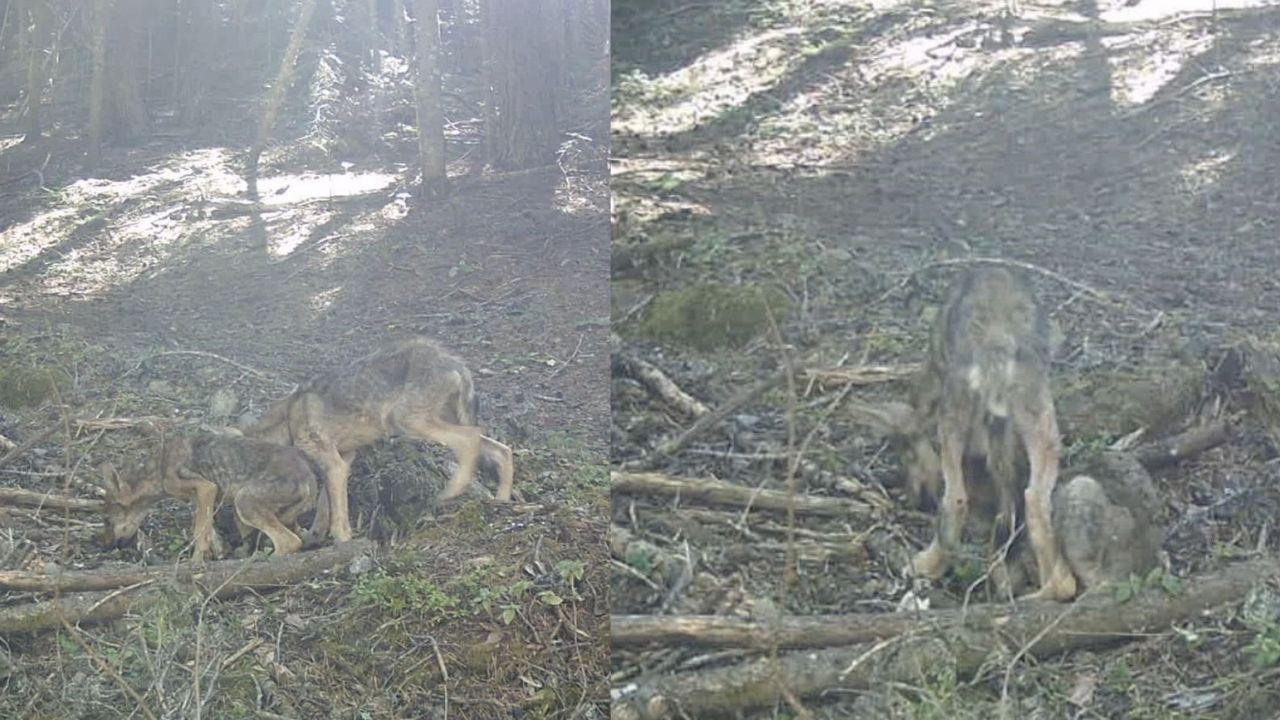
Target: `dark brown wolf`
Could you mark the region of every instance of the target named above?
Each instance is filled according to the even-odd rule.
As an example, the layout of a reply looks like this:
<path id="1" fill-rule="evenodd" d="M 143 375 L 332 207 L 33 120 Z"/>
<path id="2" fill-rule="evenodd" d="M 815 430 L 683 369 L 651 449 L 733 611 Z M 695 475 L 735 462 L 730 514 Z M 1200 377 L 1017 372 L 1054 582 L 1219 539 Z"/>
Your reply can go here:
<path id="1" fill-rule="evenodd" d="M 346 489 L 350 466 L 356 452 L 380 439 L 400 434 L 449 446 L 458 461 L 457 470 L 438 498 L 442 502 L 459 496 L 473 480 L 477 465 L 482 459 L 496 467 L 499 483 L 496 497 L 499 502 L 510 502 L 513 489 L 513 454 L 509 447 L 484 435 L 474 422 L 477 408 L 472 376 L 463 362 L 432 341 L 421 337 L 394 342 L 336 370 L 314 377 L 268 408 L 261 419 L 244 429 L 247 436 L 294 446 L 306 452 L 324 471 L 326 484 L 312 529 L 314 535 L 322 534 L 326 526 L 337 543 L 352 539 Z"/>
<path id="2" fill-rule="evenodd" d="M 292 554 L 302 548 L 302 540 L 291 528 L 298 516 L 314 507 L 319 493 L 318 478 L 305 454 L 294 448 L 222 433 L 202 432 L 188 434 L 170 433 L 160 435 L 153 452 L 121 473 L 109 462 L 100 466 L 104 491 L 105 543 L 112 546 L 135 535 L 150 509 L 166 495 L 191 500 L 195 505 L 192 529 L 195 547 L 194 560 L 204 562 L 213 547 L 221 545 L 213 525 L 214 510 L 221 502 L 232 506 L 242 538 L 255 528 L 271 539 L 276 555 Z"/>
<path id="3" fill-rule="evenodd" d="M 1040 588 L 1031 598 L 1066 600 L 1076 595 L 1076 581 L 1060 551 L 1052 524 L 1052 499 L 1059 472 L 1059 431 L 1049 383 L 1050 339 L 1048 317 L 1024 279 L 1003 268 L 981 267 L 968 271 L 951 286 L 933 326 L 928 355 L 912 391 L 913 411 L 927 429 L 936 428 L 936 445 L 917 441 L 913 451 L 926 456 L 935 446 L 943 485 L 935 539 L 912 559 L 912 570 L 923 577 L 938 578 L 948 569 L 967 519 L 969 496 L 964 473 L 965 456 L 985 458 L 996 499 L 998 525 L 1012 530 L 1022 514 L 1037 564 Z M 925 472 L 913 478 L 917 494 L 938 497 L 936 475 Z M 1018 471 L 1021 459 L 1029 469 L 1029 479 Z"/>

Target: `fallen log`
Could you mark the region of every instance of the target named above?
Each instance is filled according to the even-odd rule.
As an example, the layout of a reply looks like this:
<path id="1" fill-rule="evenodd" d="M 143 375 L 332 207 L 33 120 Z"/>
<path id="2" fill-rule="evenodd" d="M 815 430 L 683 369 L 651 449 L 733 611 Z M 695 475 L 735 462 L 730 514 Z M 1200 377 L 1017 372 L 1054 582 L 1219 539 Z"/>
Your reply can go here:
<path id="1" fill-rule="evenodd" d="M 773 704 L 784 692 L 796 697 L 813 696 L 836 688 L 861 690 L 896 683 L 918 686 L 927 670 L 946 663 L 954 666 L 958 677 L 972 676 L 995 653 L 1024 651 L 1035 658 L 1122 641 L 1126 635 L 1165 631 L 1172 623 L 1189 620 L 1214 607 L 1241 600 L 1255 583 L 1280 575 L 1280 564 L 1274 556 L 1233 565 L 1190 580 L 1182 593 L 1172 595 L 1159 590 L 1146 590 L 1122 605 L 1106 592 L 1082 598 L 1073 604 L 1028 603 L 993 614 L 970 613 L 961 624 L 928 621 L 937 613 L 922 613 L 914 628 L 875 644 L 795 652 L 749 661 L 736 666 L 648 679 L 613 689 L 612 715 L 613 720 L 652 720 L 677 716 L 704 717 L 729 714 Z"/>
<path id="2" fill-rule="evenodd" d="M 676 496 L 686 499 L 766 510 L 787 511 L 789 501 L 787 493 L 773 490 L 758 490 L 712 479 L 687 478 L 654 473 L 631 473 L 612 471 L 611 476 L 611 489 L 615 493 L 646 494 Z M 795 512 L 829 516 L 866 515 L 872 511 L 868 505 L 850 500 L 796 494 L 793 499 Z"/>
<path id="3" fill-rule="evenodd" d="M 120 617 L 134 608 L 159 599 L 161 583 L 171 584 L 194 595 L 209 593 L 220 599 L 248 591 L 286 586 L 347 565 L 357 556 L 374 548 L 372 541 L 360 539 L 346 543 L 265 560 L 231 560 L 208 563 L 201 569 L 186 564 L 150 570 L 127 569 L 71 572 L 53 576 L 39 591 L 76 587 L 75 578 L 80 580 L 80 586 L 106 588 L 109 579 L 120 584 L 110 591 L 75 593 L 50 600 L 0 608 L 0 635 L 35 632 L 61 627 L 61 617 L 73 624 L 103 621 Z M 30 584 L 32 578 L 18 578 Z"/>
<path id="4" fill-rule="evenodd" d="M 44 492 L 39 492 L 16 488 L 0 488 L 0 504 L 33 506 L 37 507 L 74 510 L 81 511 L 100 511 L 103 505 L 101 500 L 78 498 Z"/>
<path id="5" fill-rule="evenodd" d="M 843 646 L 895 637 L 929 624 L 945 627 L 959 624 L 966 614 L 962 608 L 929 612 L 900 612 L 875 614 L 794 616 L 783 617 L 764 623 L 746 619 L 713 615 L 670 616 L 654 615 L 615 615 L 611 617 L 611 645 L 616 648 L 649 645 L 692 645 L 704 647 L 766 649 L 775 646 L 786 649 Z M 1007 612 L 1007 608 L 994 609 L 983 606 L 970 606 L 968 614 L 989 615 L 998 611 Z"/>
<path id="6" fill-rule="evenodd" d="M 658 368 L 652 364 L 638 357 L 620 351 L 613 354 L 613 364 L 615 372 L 635 379 L 652 393 L 682 413 L 692 417 L 700 417 L 711 412 L 705 404 L 687 393 Z"/>
<path id="7" fill-rule="evenodd" d="M 1226 421 L 1219 420 L 1201 427 L 1195 428 L 1184 433 L 1138 448 L 1136 452 L 1138 461 L 1151 470 L 1178 463 L 1194 455 L 1220 445 L 1229 439 L 1229 429 Z"/>

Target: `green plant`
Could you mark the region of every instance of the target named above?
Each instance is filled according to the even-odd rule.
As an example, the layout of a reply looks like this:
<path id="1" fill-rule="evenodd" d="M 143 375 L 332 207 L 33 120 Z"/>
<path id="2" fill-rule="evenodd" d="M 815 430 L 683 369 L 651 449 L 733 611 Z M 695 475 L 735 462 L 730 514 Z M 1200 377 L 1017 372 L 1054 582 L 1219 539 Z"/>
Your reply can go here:
<path id="1" fill-rule="evenodd" d="M 1271 623 L 1265 627 L 1257 631 L 1252 641 L 1243 648 L 1243 652 L 1249 659 L 1252 666 L 1256 669 L 1264 669 L 1280 664 L 1280 623 Z"/>
<path id="2" fill-rule="evenodd" d="M 412 574 L 391 574 L 382 568 L 361 578 L 355 585 L 354 595 L 358 602 L 374 606 L 390 614 L 417 613 L 433 624 L 440 621 L 461 616 L 460 602 L 458 598 L 437 587 L 426 579 Z"/>
<path id="3" fill-rule="evenodd" d="M 1150 570 L 1145 576 L 1141 577 L 1131 573 L 1127 580 L 1117 585 L 1114 590 L 1115 598 L 1120 605 L 1126 603 L 1143 592 L 1157 588 L 1169 594 L 1174 595 L 1181 593 L 1183 588 L 1181 579 L 1174 575 L 1164 573 L 1161 567 L 1157 567 Z"/>

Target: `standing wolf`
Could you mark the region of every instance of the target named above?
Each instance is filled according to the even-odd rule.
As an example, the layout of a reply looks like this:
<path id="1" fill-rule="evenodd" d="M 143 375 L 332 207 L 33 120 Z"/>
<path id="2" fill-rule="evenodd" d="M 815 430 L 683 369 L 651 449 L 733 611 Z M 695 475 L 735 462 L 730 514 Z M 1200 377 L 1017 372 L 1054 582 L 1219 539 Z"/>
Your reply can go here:
<path id="1" fill-rule="evenodd" d="M 970 506 L 963 468 L 966 455 L 986 457 L 997 500 L 997 524 L 1012 529 L 1019 513 L 1017 491 L 1023 491 L 1025 521 L 1038 569 L 1040 589 L 1030 598 L 1068 600 L 1076 594 L 1076 581 L 1055 540 L 1052 522 L 1052 495 L 1058 478 L 1060 438 L 1049 382 L 1050 343 L 1048 319 L 1025 280 L 1002 268 L 982 267 L 966 272 L 950 289 L 933 326 L 928 357 L 912 391 L 916 415 L 936 427 L 943 489 L 934 541 L 912 559 L 912 570 L 919 575 L 936 579 L 946 571 L 959 544 Z M 1023 451 L 1030 477 L 1025 481 L 1016 470 Z M 914 478 L 919 481 L 936 483 L 936 478 Z"/>
<path id="2" fill-rule="evenodd" d="M 268 408 L 262 418 L 245 429 L 246 435 L 303 449 L 324 471 L 326 484 L 313 526 L 313 535 L 328 527 L 335 542 L 344 542 L 352 538 L 348 514 L 347 483 L 351 463 L 356 452 L 382 438 L 400 434 L 448 446 L 459 464 L 439 499 L 445 501 L 460 495 L 471 483 L 481 457 L 496 466 L 499 480 L 496 498 L 503 503 L 511 500 L 513 480 L 513 454 L 509 447 L 483 435 L 475 424 L 476 402 L 471 373 L 462 361 L 430 340 L 418 337 L 391 343 L 336 370 L 316 376 Z"/>

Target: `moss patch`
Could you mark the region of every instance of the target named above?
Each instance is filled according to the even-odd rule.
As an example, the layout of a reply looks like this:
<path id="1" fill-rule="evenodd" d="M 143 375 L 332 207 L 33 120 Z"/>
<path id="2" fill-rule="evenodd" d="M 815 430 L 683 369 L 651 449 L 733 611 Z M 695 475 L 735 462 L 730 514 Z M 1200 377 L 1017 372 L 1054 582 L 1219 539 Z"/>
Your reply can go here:
<path id="1" fill-rule="evenodd" d="M 60 389 L 68 380 L 64 372 L 43 368 L 13 367 L 0 367 L 0 406 L 10 409 L 18 409 L 37 406 L 52 398 L 55 388 Z"/>
<path id="2" fill-rule="evenodd" d="M 789 313 L 790 301 L 781 290 L 771 287 L 745 287 L 714 283 L 703 283 L 691 285 L 657 296 L 644 325 L 643 333 L 655 339 L 678 343 L 703 351 L 739 346 L 765 331 L 768 326 L 768 310 L 772 311 L 779 323 Z"/>

